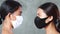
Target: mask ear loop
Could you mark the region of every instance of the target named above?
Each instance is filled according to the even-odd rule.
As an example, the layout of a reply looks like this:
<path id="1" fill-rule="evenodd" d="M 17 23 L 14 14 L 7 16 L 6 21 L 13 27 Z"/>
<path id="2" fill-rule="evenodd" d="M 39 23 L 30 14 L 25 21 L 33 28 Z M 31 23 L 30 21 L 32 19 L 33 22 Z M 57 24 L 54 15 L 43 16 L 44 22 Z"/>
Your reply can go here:
<path id="1" fill-rule="evenodd" d="M 45 20 L 49 17 L 45 17 L 47 18 L 42 18 Z"/>
<path id="2" fill-rule="evenodd" d="M 50 17 L 49 15 L 48 17 L 44 18 L 46 19 Z M 54 19 L 50 20 L 53 21 L 53 20 Z"/>
<path id="3" fill-rule="evenodd" d="M 49 24 L 47 26 L 53 21 L 53 19 L 47 23 L 45 24 Z M 47 19 L 49 17 L 48 15 Z"/>
<path id="4" fill-rule="evenodd" d="M 9 17 L 13 16 L 11 15 L 13 14 L 9 12 L 8 15 L 9 13 Z M 11 24 L 12 29 L 13 27 L 11 22 Z"/>

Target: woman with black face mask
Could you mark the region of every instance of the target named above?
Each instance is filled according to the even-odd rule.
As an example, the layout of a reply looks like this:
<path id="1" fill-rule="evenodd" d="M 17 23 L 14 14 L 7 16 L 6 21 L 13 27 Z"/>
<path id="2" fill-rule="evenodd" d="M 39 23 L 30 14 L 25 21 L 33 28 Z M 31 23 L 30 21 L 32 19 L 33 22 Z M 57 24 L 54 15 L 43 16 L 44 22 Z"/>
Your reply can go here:
<path id="1" fill-rule="evenodd" d="M 35 18 L 34 22 L 37 28 L 42 29 L 40 28 L 45 28 L 46 32 L 46 34 L 60 34 L 60 23 L 59 12 L 58 8 L 54 3 L 48 2 L 38 7 L 37 14 L 36 18 Z"/>

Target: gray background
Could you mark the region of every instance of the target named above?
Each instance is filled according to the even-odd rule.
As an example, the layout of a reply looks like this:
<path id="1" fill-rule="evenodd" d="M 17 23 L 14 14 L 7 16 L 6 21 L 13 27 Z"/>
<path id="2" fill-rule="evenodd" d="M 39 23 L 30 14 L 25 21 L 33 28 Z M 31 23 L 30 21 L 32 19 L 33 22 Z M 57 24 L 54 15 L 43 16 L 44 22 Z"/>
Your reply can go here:
<path id="1" fill-rule="evenodd" d="M 22 16 L 23 14 L 24 19 L 23 24 L 22 22 L 21 26 L 17 27 L 19 28 L 13 29 L 13 33 L 16 34 L 45 34 L 45 30 L 43 29 L 37 29 L 34 24 L 34 19 L 36 15 L 36 13 L 38 6 L 44 3 L 48 2 L 52 2 L 56 4 L 57 4 L 57 5 L 60 10 L 60 2 L 59 4 L 60 0 L 15 0 L 21 3 L 23 7 L 22 9 L 23 13 Z M 1 34 L 1 31 L 2 25 L 0 25 L 0 34 Z M 5 0 L 0 0 L 0 5 L 3 1 Z"/>

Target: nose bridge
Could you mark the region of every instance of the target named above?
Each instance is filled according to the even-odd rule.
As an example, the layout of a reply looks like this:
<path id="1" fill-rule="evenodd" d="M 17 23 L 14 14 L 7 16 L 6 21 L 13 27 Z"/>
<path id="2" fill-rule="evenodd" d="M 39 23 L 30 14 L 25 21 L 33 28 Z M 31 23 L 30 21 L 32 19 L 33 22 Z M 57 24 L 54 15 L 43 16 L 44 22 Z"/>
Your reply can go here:
<path id="1" fill-rule="evenodd" d="M 22 14 L 22 11 L 19 12 Z"/>

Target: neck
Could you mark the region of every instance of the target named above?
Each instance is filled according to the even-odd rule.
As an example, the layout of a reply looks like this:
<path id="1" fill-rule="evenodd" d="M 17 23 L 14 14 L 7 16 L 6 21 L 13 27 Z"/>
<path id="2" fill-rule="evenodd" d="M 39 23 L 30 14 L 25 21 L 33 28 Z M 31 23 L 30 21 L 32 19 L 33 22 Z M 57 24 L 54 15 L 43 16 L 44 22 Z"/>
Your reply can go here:
<path id="1" fill-rule="evenodd" d="M 54 24 L 50 23 L 46 28 L 45 26 L 46 34 L 59 34 L 56 29 Z"/>

